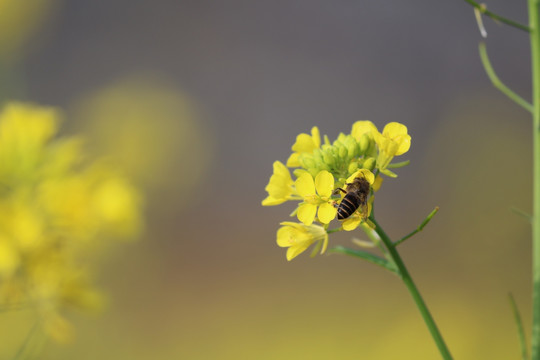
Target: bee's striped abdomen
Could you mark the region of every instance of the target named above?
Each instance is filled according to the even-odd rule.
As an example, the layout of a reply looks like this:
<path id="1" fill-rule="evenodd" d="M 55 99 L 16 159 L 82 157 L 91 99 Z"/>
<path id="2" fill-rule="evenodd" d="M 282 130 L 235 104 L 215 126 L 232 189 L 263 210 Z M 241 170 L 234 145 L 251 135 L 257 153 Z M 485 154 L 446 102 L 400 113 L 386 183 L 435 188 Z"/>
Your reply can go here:
<path id="1" fill-rule="evenodd" d="M 338 220 L 342 220 L 347 218 L 353 214 L 357 210 L 360 205 L 361 199 L 357 194 L 353 192 L 349 192 L 344 197 L 339 205 L 337 212 L 337 216 Z"/>

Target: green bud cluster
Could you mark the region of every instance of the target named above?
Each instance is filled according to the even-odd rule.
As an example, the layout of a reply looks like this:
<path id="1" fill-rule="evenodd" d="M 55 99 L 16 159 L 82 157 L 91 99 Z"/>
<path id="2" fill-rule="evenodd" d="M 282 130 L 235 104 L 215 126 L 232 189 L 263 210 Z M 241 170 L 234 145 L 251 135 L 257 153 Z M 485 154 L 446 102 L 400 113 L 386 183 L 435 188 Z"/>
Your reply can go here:
<path id="1" fill-rule="evenodd" d="M 319 148 L 310 153 L 304 153 L 299 156 L 299 161 L 303 169 L 307 171 L 314 177 L 321 171 L 325 170 L 331 173 L 334 177 L 342 182 L 357 170 L 363 168 L 373 170 L 375 163 L 375 158 L 377 154 L 376 145 L 373 139 L 364 134 L 358 141 L 351 135 L 347 135 L 340 133 L 337 139 L 332 144 L 325 135 L 325 143 Z"/>

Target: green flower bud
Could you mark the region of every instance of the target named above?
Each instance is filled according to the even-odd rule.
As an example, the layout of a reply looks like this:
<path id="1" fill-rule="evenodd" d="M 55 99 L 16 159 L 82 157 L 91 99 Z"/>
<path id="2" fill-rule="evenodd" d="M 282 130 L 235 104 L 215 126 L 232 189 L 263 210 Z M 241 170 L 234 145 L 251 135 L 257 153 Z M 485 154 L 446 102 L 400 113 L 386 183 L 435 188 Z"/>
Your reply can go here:
<path id="1" fill-rule="evenodd" d="M 357 156 L 358 148 L 358 143 L 351 137 L 347 143 L 346 145 L 347 147 L 349 157 L 352 158 L 356 156 Z"/>
<path id="2" fill-rule="evenodd" d="M 324 164 L 331 166 L 334 165 L 335 162 L 334 157 L 328 152 L 324 152 L 323 155 Z"/>
<path id="3" fill-rule="evenodd" d="M 353 173 L 357 170 L 358 170 L 359 166 L 359 162 L 357 161 L 351 161 L 351 162 L 348 167 L 348 174 L 352 174 Z"/>
<path id="4" fill-rule="evenodd" d="M 363 165 L 362 167 L 371 171 L 375 168 L 376 163 L 375 158 L 371 157 L 364 160 Z"/>
<path id="5" fill-rule="evenodd" d="M 316 162 L 314 160 L 311 156 L 301 156 L 300 158 L 300 162 L 303 168 L 308 169 L 314 168 L 316 166 Z"/>
<path id="6" fill-rule="evenodd" d="M 367 134 L 363 134 L 360 138 L 359 142 L 360 152 L 363 154 L 365 154 L 370 146 L 371 140 Z"/>

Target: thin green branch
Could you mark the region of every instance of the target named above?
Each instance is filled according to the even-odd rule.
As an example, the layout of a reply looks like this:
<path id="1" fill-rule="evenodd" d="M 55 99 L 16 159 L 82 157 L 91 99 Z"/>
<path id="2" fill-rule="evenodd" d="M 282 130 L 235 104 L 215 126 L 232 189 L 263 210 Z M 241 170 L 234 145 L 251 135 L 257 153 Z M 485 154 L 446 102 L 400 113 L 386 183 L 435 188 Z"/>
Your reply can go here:
<path id="1" fill-rule="evenodd" d="M 384 268 L 394 273 L 398 274 L 397 268 L 389 261 L 368 252 L 360 250 L 356 250 L 348 248 L 341 246 L 337 246 L 329 250 L 330 253 L 338 253 L 360 258 L 367 261 Z"/>
<path id="2" fill-rule="evenodd" d="M 344 229 L 341 227 L 337 228 L 331 229 L 330 230 L 326 230 L 327 234 L 329 234 L 341 231 Z"/>
<path id="3" fill-rule="evenodd" d="M 440 207 L 435 207 L 433 211 L 429 214 L 417 228 L 399 240 L 394 243 L 394 246 L 397 246 L 417 233 L 423 230 L 423 229 L 429 222 L 434 215 L 438 212 L 439 208 Z"/>
<path id="4" fill-rule="evenodd" d="M 478 3 L 472 0 L 464 0 L 468 3 L 477 9 L 483 14 L 495 20 L 505 24 L 527 32 L 531 31 L 530 27 L 506 18 L 496 14 L 486 9 L 486 6 Z"/>
<path id="5" fill-rule="evenodd" d="M 414 283 L 404 263 L 395 246 L 391 240 L 374 218 L 372 220 L 376 226 L 375 230 L 387 248 L 391 257 L 393 260 L 405 285 L 409 291 L 421 314 L 438 348 L 441 355 L 444 360 L 451 360 L 452 357 L 437 326 L 426 305 L 418 289 Z"/>
<path id="6" fill-rule="evenodd" d="M 510 210 L 511 211 L 515 214 L 525 219 L 530 223 L 532 223 L 532 219 L 533 219 L 532 215 L 520 209 L 515 207 L 511 207 Z"/>
<path id="7" fill-rule="evenodd" d="M 410 161 L 411 160 L 408 160 L 404 161 L 395 163 L 391 163 L 386 167 L 389 168 L 400 168 L 409 165 Z"/>
<path id="8" fill-rule="evenodd" d="M 31 359 L 38 356 L 39 353 L 45 342 L 45 339 L 39 323 L 36 323 L 31 329 L 25 339 L 23 343 L 13 358 L 13 360 Z"/>
<path id="9" fill-rule="evenodd" d="M 527 347 L 524 330 L 520 314 L 516 302 L 511 292 L 508 295 L 514 318 L 516 324 L 520 343 L 521 353 L 522 360 L 528 360 L 528 354 Z"/>
<path id="10" fill-rule="evenodd" d="M 499 79 L 494 70 L 490 62 L 487 54 L 486 47 L 485 43 L 481 42 L 479 45 L 479 50 L 482 63 L 487 74 L 493 85 L 512 100 L 519 105 L 531 113 L 533 112 L 533 107 L 531 104 L 509 88 Z"/>

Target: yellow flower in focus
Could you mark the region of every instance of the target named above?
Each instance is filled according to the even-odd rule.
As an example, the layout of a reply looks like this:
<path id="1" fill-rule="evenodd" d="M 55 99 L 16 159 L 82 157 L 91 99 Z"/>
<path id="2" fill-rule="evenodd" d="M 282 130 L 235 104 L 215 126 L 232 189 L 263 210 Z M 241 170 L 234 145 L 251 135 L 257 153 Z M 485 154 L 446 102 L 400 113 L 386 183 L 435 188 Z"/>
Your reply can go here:
<path id="1" fill-rule="evenodd" d="M 275 161 L 273 165 L 273 173 L 268 184 L 265 188 L 269 195 L 262 201 L 262 206 L 269 206 L 278 205 L 292 198 L 294 191 L 294 183 L 292 179 L 288 168 L 279 161 Z"/>
<path id="2" fill-rule="evenodd" d="M 286 255 L 288 262 L 306 250 L 308 247 L 317 242 L 322 242 L 321 254 L 325 252 L 328 242 L 328 235 L 326 231 L 323 227 L 315 225 L 307 225 L 291 222 L 282 222 L 281 225 L 283 225 L 277 232 L 277 244 L 281 247 L 288 247 Z"/>
<path id="3" fill-rule="evenodd" d="M 319 221 L 324 224 L 328 224 L 331 220 L 335 218 L 337 211 L 333 204 L 331 197 L 334 190 L 334 178 L 332 174 L 325 170 L 323 170 L 316 175 L 315 182 L 310 173 L 304 172 L 299 176 L 295 183 L 298 194 L 305 200 L 298 208 L 297 215 L 299 220 L 306 225 L 311 225 L 317 215 Z"/>
<path id="4" fill-rule="evenodd" d="M 351 135 L 358 141 L 362 140 L 361 139 L 362 135 L 366 134 L 370 136 L 373 134 L 377 133 L 378 131 L 376 127 L 371 121 L 365 120 L 363 121 L 357 121 L 353 124 L 351 132 Z"/>
<path id="5" fill-rule="evenodd" d="M 63 139 L 53 139 L 58 127 L 59 114 L 55 109 L 20 103 L 9 103 L 0 112 L 0 302 L 0 304 L 31 304 L 42 317 L 45 331 L 54 339 L 61 341 L 71 338 L 71 325 L 62 317 L 61 312 L 66 305 L 88 308 L 99 308 L 102 298 L 92 287 L 89 279 L 91 271 L 88 265 L 101 244 L 113 239 L 136 236 L 141 229 L 140 196 L 137 190 L 123 177 L 103 163 L 82 161 L 83 157 L 80 140 L 75 138 Z"/>
<path id="6" fill-rule="evenodd" d="M 295 144 L 292 147 L 293 152 L 287 161 L 287 167 L 300 167 L 299 156 L 303 153 L 312 153 L 316 149 L 320 148 L 321 142 L 320 133 L 318 127 L 314 126 L 311 130 L 311 136 L 307 134 L 302 133 L 297 136 Z"/>
<path id="7" fill-rule="evenodd" d="M 374 132 L 375 141 L 379 149 L 379 153 L 377 159 L 377 166 L 381 171 L 385 169 L 394 157 L 405 153 L 409 150 L 411 142 L 411 137 L 408 135 L 406 126 L 396 122 L 390 122 L 384 128 L 382 134 L 378 132 Z"/>

